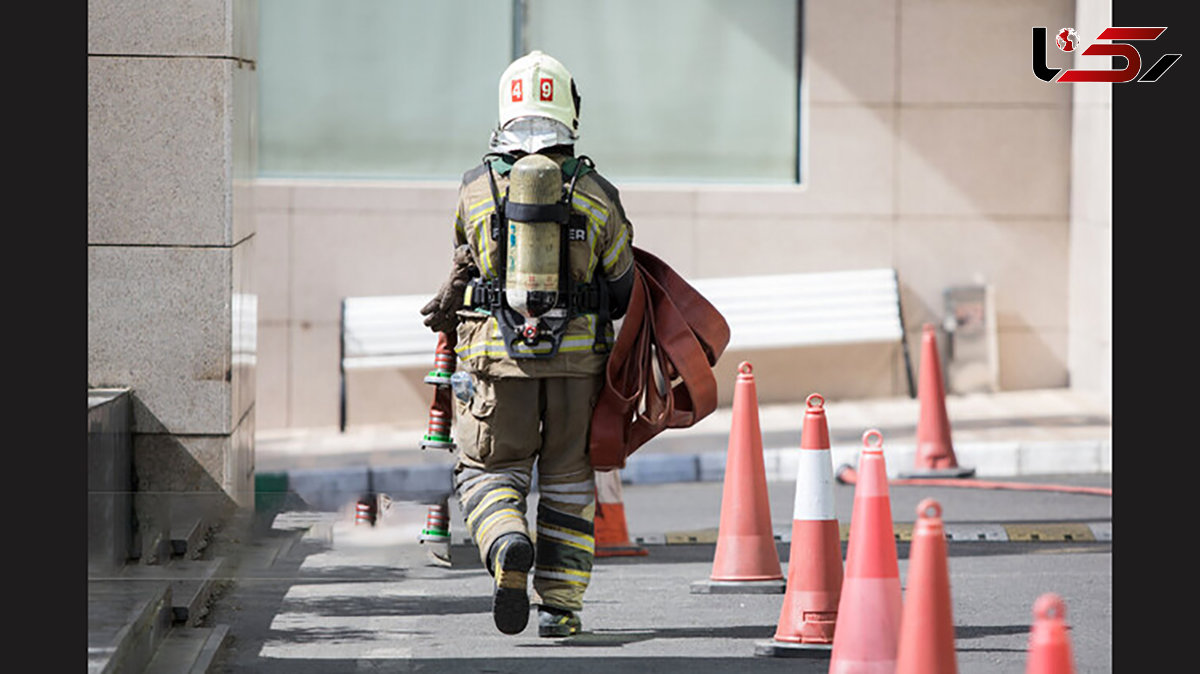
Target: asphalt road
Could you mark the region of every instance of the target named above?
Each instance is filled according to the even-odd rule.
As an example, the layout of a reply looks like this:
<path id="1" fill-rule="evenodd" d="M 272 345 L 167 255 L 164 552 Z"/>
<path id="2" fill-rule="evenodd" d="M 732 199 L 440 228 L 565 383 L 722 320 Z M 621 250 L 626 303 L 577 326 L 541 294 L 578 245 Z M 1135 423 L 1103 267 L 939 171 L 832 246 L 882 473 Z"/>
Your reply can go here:
<path id="1" fill-rule="evenodd" d="M 802 660 L 755 656 L 754 644 L 770 640 L 777 626 L 783 595 L 692 595 L 689 585 L 710 576 L 714 547 L 713 543 L 661 544 L 665 534 L 692 531 L 701 542 L 717 526 L 721 509 L 722 483 L 625 486 L 624 498 L 630 535 L 650 540 L 646 557 L 598 559 L 582 613 L 584 633 L 567 640 L 538 639 L 534 619 L 521 635 L 505 636 L 493 627 L 490 612 L 490 581 L 472 546 L 454 545 L 452 569 L 428 566 L 416 535 L 424 521 L 424 505 L 396 503 L 374 527 L 354 526 L 351 511 L 286 515 L 275 521 L 280 528 L 315 522 L 303 540 L 296 531 L 274 530 L 255 543 L 263 554 L 232 567 L 230 584 L 214 604 L 208 621 L 230 625 L 230 638 L 213 668 L 221 672 L 554 672 L 651 671 L 655 672 L 828 671 L 828 659 Z M 984 530 L 988 525 L 1090 523 L 1108 534 L 1095 540 L 952 541 L 947 545 L 959 672 L 1023 672 L 1034 600 L 1053 590 L 1064 598 L 1078 672 L 1112 672 L 1112 498 L 1067 493 L 894 486 L 890 489 L 894 521 L 912 522 L 917 502 L 928 496 L 940 500 L 945 522 Z M 794 484 L 768 484 L 775 532 L 786 534 L 790 526 Z M 1110 474 L 1036 478 L 1042 483 L 1111 487 Z M 847 523 L 853 502 L 853 486 L 835 487 L 836 514 Z M 907 577 L 909 542 L 897 543 L 901 580 Z M 782 539 L 777 546 L 786 577 L 788 543 Z M 463 527 L 455 505 L 450 526 L 459 533 Z"/>

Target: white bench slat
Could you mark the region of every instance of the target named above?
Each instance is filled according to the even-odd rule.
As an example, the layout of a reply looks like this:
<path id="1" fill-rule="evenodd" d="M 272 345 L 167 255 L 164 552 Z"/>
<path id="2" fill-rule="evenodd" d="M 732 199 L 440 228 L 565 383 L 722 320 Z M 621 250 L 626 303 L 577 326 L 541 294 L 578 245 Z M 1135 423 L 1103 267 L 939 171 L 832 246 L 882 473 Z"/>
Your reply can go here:
<path id="1" fill-rule="evenodd" d="M 904 341 L 898 281 L 894 268 L 700 279 L 688 281 L 720 311 L 730 326 L 731 335 L 727 350 Z M 419 309 L 427 303 L 431 295 L 352 296 L 343 299 L 342 369 L 405 368 L 432 367 L 437 336 L 424 325 Z"/>
<path id="2" fill-rule="evenodd" d="M 416 354 L 405 356 L 363 356 L 344 360 L 344 370 L 367 369 L 385 369 L 389 368 L 406 369 L 426 366 L 431 370 L 433 366 L 433 352 L 436 342 L 427 349 L 428 353 Z"/>
<path id="3" fill-rule="evenodd" d="M 893 269 L 879 269 L 759 276 L 698 279 L 690 282 L 724 315 L 731 328 L 730 348 L 891 341 L 902 339 L 897 280 Z M 347 297 L 344 301 L 344 358 L 347 369 L 416 366 L 431 361 L 437 337 L 423 325 L 419 310 L 429 299 L 424 295 Z"/>
<path id="4" fill-rule="evenodd" d="M 343 366 L 347 369 L 363 369 L 381 367 L 413 367 L 432 363 L 437 336 L 424 325 L 420 310 L 429 300 L 430 295 L 350 296 L 343 300 Z"/>
<path id="5" fill-rule="evenodd" d="M 703 279 L 691 282 L 725 317 L 732 330 L 728 349 L 899 341 L 903 336 L 899 313 L 899 291 L 895 272 L 889 269 Z"/>

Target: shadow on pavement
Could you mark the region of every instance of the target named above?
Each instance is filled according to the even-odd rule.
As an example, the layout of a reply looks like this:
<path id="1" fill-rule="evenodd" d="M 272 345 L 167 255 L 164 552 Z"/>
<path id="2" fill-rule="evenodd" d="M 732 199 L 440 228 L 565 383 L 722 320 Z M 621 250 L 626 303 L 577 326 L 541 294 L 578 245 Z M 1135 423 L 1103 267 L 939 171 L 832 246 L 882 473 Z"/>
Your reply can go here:
<path id="1" fill-rule="evenodd" d="M 403 659 L 358 660 L 332 659 L 301 661 L 264 661 L 253 671 L 268 674 L 302 674 L 354 672 L 416 672 L 514 674 L 584 674 L 620 672 L 654 672 L 658 674 L 712 674 L 744 671 L 826 673 L 829 667 L 829 659 L 756 658 L 750 663 L 743 657 L 713 658 L 644 657 L 609 657 L 587 660 L 575 657 L 543 658 Z M 228 673 L 235 670 L 213 670 Z"/>
<path id="2" fill-rule="evenodd" d="M 576 647 L 612 647 L 656 639 L 685 639 L 689 638 L 708 639 L 770 639 L 776 631 L 776 625 L 752 626 L 643 629 L 635 628 L 616 630 L 585 631 L 573 637 L 531 644 L 519 644 L 517 648 Z"/>
<path id="3" fill-rule="evenodd" d="M 426 595 L 420 596 L 347 597 L 343 598 L 292 599 L 289 608 L 293 611 L 320 616 L 387 617 L 398 616 L 430 616 L 492 613 L 491 596 L 468 596 Z"/>

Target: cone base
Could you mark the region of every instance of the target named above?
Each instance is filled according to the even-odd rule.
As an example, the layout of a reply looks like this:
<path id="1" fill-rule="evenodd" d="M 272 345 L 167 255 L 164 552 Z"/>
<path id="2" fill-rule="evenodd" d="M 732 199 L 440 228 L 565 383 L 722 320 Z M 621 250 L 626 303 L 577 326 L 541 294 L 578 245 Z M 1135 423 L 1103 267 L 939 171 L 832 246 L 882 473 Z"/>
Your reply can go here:
<path id="1" fill-rule="evenodd" d="M 696 581 L 691 584 L 690 590 L 691 594 L 783 594 L 786 590 L 786 580 L 773 580 L 747 581 L 722 581 L 710 580 Z"/>
<path id="2" fill-rule="evenodd" d="M 960 478 L 971 477 L 975 475 L 975 467 L 954 467 L 956 468 L 930 469 L 898 473 L 898 477 L 905 479 L 916 478 Z"/>
<path id="3" fill-rule="evenodd" d="M 432 448 L 453 450 L 457 448 L 453 441 L 439 439 L 435 437 L 426 436 L 421 440 L 420 445 L 421 449 Z"/>
<path id="4" fill-rule="evenodd" d="M 446 568 L 452 567 L 449 539 L 442 543 L 422 541 L 426 546 L 426 566 L 432 566 Z"/>
<path id="5" fill-rule="evenodd" d="M 596 547 L 594 554 L 595 557 L 632 556 L 644 556 L 648 555 L 648 549 L 633 545 L 623 546 L 612 546 Z"/>
<path id="6" fill-rule="evenodd" d="M 832 651 L 832 644 L 798 643 L 784 642 L 773 640 L 769 642 L 755 642 L 754 655 L 768 657 L 803 658 L 830 658 Z"/>

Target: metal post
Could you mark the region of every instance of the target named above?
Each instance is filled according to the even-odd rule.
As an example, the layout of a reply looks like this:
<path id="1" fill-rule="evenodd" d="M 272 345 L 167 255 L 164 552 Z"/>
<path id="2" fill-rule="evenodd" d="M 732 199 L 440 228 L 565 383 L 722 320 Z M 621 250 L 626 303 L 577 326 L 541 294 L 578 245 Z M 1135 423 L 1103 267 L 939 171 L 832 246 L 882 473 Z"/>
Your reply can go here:
<path id="1" fill-rule="evenodd" d="M 526 29 L 527 5 L 526 0 L 513 0 L 512 5 L 512 19 L 511 60 L 515 60 L 527 53 L 527 40 Z"/>
<path id="2" fill-rule="evenodd" d="M 344 433 L 346 425 L 346 377 L 344 364 L 345 354 L 345 298 L 340 302 L 339 329 L 339 431 Z"/>

